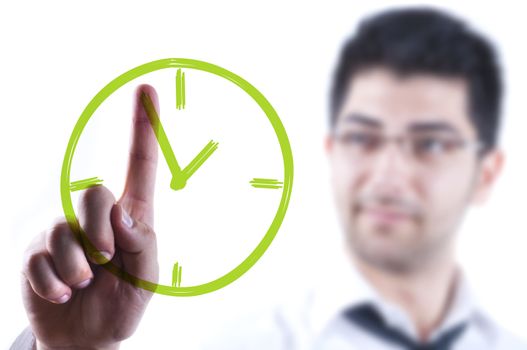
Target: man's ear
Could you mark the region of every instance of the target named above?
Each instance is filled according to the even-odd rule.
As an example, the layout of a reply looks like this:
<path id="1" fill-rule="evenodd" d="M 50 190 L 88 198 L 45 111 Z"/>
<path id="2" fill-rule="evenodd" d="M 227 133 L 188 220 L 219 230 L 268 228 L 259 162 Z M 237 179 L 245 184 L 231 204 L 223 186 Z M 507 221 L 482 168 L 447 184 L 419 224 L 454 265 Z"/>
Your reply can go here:
<path id="1" fill-rule="evenodd" d="M 490 194 L 490 192 L 501 172 L 504 165 L 505 159 L 504 152 L 500 149 L 497 149 L 490 151 L 485 155 L 481 161 L 478 172 L 478 178 L 475 186 L 475 190 L 473 194 L 472 201 L 475 204 L 481 205 L 486 202 Z"/>

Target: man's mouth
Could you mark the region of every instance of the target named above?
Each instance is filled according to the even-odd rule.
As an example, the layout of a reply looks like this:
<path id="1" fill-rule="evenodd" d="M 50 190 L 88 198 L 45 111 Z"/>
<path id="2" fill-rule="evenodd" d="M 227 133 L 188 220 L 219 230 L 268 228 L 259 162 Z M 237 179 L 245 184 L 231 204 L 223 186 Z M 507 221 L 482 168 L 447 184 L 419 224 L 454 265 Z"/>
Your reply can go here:
<path id="1" fill-rule="evenodd" d="M 392 209 L 388 208 L 378 207 L 365 207 L 367 208 L 362 208 L 361 212 L 376 223 L 379 224 L 386 225 L 399 223 L 410 219 L 413 217 L 410 213 L 399 210 Z"/>

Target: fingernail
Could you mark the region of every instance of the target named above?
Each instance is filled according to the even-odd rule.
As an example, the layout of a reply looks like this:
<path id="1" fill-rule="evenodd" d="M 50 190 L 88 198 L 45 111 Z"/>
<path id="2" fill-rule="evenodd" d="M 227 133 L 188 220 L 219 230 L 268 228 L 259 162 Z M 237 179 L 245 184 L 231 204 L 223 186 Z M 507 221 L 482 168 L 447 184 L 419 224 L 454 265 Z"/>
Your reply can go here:
<path id="1" fill-rule="evenodd" d="M 90 253 L 90 255 L 92 259 L 96 264 L 100 264 L 100 265 L 108 263 L 111 259 L 111 255 L 109 252 L 105 251 L 99 251 L 95 250 Z"/>
<path id="2" fill-rule="evenodd" d="M 133 225 L 133 220 L 127 212 L 121 206 L 122 210 L 122 220 L 123 224 L 129 228 L 131 228 Z"/>
<path id="3" fill-rule="evenodd" d="M 73 286 L 74 288 L 79 289 L 85 288 L 87 286 L 91 283 L 92 279 L 93 278 L 89 278 Z"/>
<path id="4" fill-rule="evenodd" d="M 62 304 L 68 301 L 70 297 L 70 295 L 66 293 L 67 294 L 65 294 L 59 298 L 55 300 L 53 301 L 58 304 Z"/>
<path id="5" fill-rule="evenodd" d="M 99 253 L 107 259 L 107 260 L 111 260 L 111 256 L 112 257 L 110 253 L 106 251 L 102 251 Z"/>

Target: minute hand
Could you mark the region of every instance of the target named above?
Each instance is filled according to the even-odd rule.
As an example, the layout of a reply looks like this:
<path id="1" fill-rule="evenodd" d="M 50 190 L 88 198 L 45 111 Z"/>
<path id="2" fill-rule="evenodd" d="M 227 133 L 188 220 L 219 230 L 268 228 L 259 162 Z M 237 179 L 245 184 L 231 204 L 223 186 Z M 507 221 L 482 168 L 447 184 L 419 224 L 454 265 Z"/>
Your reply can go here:
<path id="1" fill-rule="evenodd" d="M 185 186 L 186 181 L 186 177 L 181 170 L 165 132 L 154 106 L 149 96 L 142 91 L 141 100 L 151 125 L 171 173 L 173 178 L 171 184 L 171 186 L 174 190 L 181 189 Z"/>

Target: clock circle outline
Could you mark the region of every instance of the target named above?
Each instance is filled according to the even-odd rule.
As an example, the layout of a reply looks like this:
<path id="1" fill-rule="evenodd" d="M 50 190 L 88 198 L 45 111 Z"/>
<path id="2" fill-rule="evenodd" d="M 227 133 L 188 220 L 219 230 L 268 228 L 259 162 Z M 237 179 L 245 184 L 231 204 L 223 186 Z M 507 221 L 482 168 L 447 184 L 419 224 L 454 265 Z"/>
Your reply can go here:
<path id="1" fill-rule="evenodd" d="M 293 179 L 293 160 L 292 151 L 286 131 L 276 111 L 262 93 L 246 80 L 232 72 L 214 64 L 199 60 L 183 58 L 167 58 L 146 63 L 131 69 L 114 79 L 100 90 L 87 105 L 78 119 L 70 136 L 62 165 L 60 185 L 61 200 L 64 213 L 67 221 L 77 239 L 81 241 L 87 251 L 99 253 L 93 245 L 80 225 L 76 216 L 71 197 L 70 184 L 70 171 L 75 149 L 84 128 L 93 114 L 104 101 L 125 84 L 141 76 L 161 69 L 174 68 L 187 68 L 199 70 L 217 75 L 230 81 L 246 92 L 259 106 L 264 112 L 271 124 L 279 142 L 283 160 L 284 170 L 282 193 L 281 199 L 274 217 L 264 236 L 254 249 L 241 263 L 225 274 L 211 281 L 194 286 L 178 287 L 159 284 L 144 280 L 130 274 L 109 261 L 101 265 L 106 269 L 118 277 L 140 288 L 160 294 L 172 296 L 194 296 L 212 292 L 225 287 L 239 278 L 249 270 L 265 253 L 277 234 L 285 216 L 291 195 Z"/>

